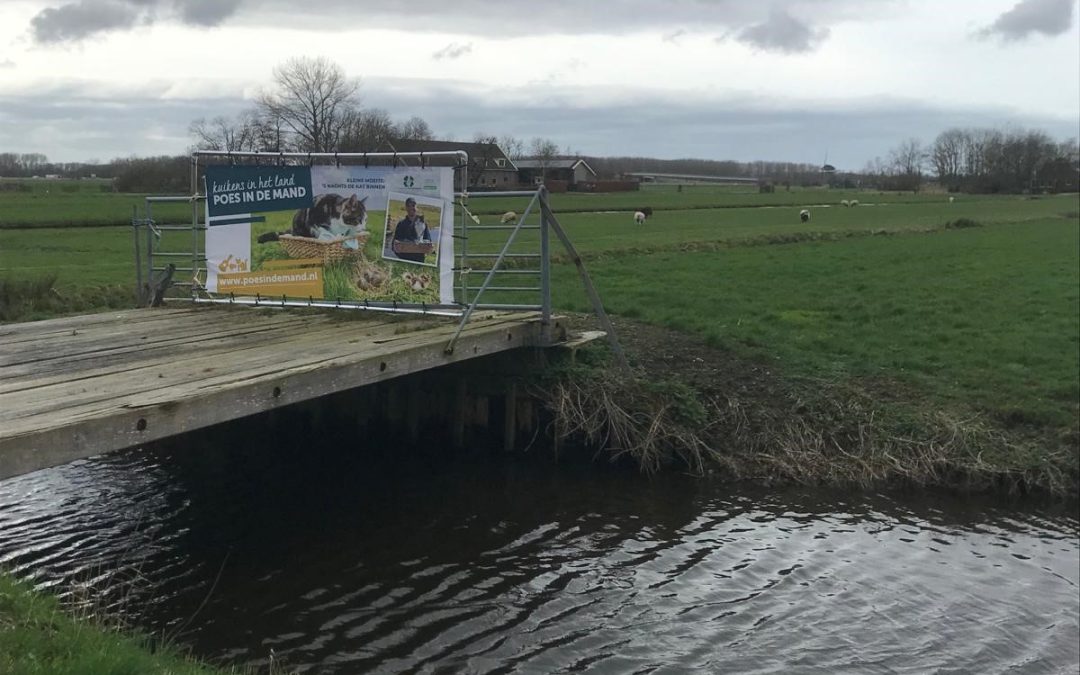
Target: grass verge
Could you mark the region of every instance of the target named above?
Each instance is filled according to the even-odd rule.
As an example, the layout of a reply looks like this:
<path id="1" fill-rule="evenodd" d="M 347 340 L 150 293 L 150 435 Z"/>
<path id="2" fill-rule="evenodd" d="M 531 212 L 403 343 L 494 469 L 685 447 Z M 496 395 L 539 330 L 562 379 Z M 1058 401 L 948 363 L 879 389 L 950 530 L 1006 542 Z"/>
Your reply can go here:
<path id="1" fill-rule="evenodd" d="M 145 637 L 124 633 L 91 617 L 73 617 L 64 612 L 55 598 L 35 591 L 27 585 L 0 571 L 0 672 L 24 675 L 67 673 L 87 673 L 117 675 L 138 675 L 156 673 L 179 675 L 237 672 L 232 670 L 221 670 L 197 663 L 176 649 L 159 647 Z"/>
<path id="2" fill-rule="evenodd" d="M 81 287 L 71 286 L 59 290 L 56 285 L 57 277 L 54 273 L 25 279 L 0 279 L 0 322 L 30 321 L 68 314 L 117 308 L 126 308 L 134 305 L 134 294 L 132 288 L 117 284 L 96 285 Z"/>

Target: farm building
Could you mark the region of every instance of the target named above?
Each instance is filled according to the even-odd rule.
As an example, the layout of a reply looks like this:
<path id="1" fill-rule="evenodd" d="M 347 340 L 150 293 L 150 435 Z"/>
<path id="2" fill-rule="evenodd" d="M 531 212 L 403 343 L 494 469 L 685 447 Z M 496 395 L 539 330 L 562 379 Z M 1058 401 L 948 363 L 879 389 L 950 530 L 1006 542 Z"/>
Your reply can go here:
<path id="1" fill-rule="evenodd" d="M 550 182 L 565 182 L 569 190 L 575 190 L 579 184 L 595 182 L 598 174 L 582 159 L 572 159 L 552 159 L 548 160 L 530 159 L 521 159 L 516 162 L 518 169 L 520 183 L 527 185 L 538 185 L 543 178 Z"/>
<path id="2" fill-rule="evenodd" d="M 461 150 L 467 152 L 469 157 L 468 176 L 468 188 L 473 189 L 516 189 L 520 186 L 517 166 L 496 143 L 442 141 L 395 140 L 386 142 L 380 151 L 389 152 L 438 152 Z M 424 161 L 429 166 L 454 166 L 455 162 L 452 158 L 442 157 Z M 460 174 L 455 175 L 455 190 L 461 190 Z M 416 159 L 408 160 L 415 163 Z"/>

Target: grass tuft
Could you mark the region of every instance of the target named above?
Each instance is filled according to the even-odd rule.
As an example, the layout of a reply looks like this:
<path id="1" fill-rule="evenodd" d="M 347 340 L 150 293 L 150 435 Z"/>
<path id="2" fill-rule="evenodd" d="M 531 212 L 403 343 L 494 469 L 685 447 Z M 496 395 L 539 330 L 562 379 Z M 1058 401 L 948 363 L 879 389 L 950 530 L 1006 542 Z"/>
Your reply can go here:
<path id="1" fill-rule="evenodd" d="M 121 308 L 134 306 L 134 293 L 130 288 L 117 284 L 80 287 L 57 288 L 57 274 L 47 274 L 42 276 L 22 279 L 0 279 L 0 322 L 26 321 L 74 313 L 112 308 Z"/>
<path id="2" fill-rule="evenodd" d="M 944 224 L 944 229 L 962 229 L 983 227 L 982 223 L 969 218 L 959 218 L 959 219 L 948 221 Z"/>

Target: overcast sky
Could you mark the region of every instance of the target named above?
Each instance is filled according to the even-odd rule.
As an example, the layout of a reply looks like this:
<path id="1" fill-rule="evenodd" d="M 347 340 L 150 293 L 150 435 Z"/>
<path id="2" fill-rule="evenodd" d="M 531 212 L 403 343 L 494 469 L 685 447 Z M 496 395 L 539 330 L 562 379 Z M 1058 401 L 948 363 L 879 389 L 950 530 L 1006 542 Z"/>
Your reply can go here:
<path id="1" fill-rule="evenodd" d="M 1080 135 L 1080 14 L 1075 0 L 548 0 L 541 2 L 514 0 L 382 0 L 374 10 L 357 0 L 1 0 L 0 5 L 0 152 L 42 152 L 55 162 L 185 152 L 190 143 L 187 128 L 193 118 L 237 114 L 270 79 L 273 66 L 291 56 L 326 56 L 360 79 L 364 106 L 385 108 L 394 119 L 423 116 L 439 136 L 469 141 L 476 132 L 532 138 L 541 135 L 582 154 L 824 162 L 855 170 L 911 136 L 927 142 L 952 125 L 1039 128 L 1060 140 Z"/>

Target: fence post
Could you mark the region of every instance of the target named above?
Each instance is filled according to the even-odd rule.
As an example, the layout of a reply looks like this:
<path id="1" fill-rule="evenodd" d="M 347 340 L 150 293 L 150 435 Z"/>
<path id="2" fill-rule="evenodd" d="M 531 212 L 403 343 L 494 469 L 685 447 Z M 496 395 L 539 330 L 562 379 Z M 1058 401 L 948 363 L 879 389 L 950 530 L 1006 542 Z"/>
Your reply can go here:
<path id="1" fill-rule="evenodd" d="M 549 240 L 549 219 L 550 207 L 548 199 L 548 192 L 545 186 L 541 185 L 539 189 L 541 210 L 540 221 L 541 269 L 541 303 L 542 307 L 541 328 L 541 339 L 546 345 L 552 342 L 551 313 L 552 309 L 551 288 L 551 266 Z"/>
<path id="2" fill-rule="evenodd" d="M 142 273 L 141 250 L 139 235 L 139 230 L 140 224 L 138 218 L 137 205 L 132 204 L 132 222 L 134 246 L 136 279 L 135 296 L 137 306 L 141 306 L 143 302 L 143 292 Z"/>

